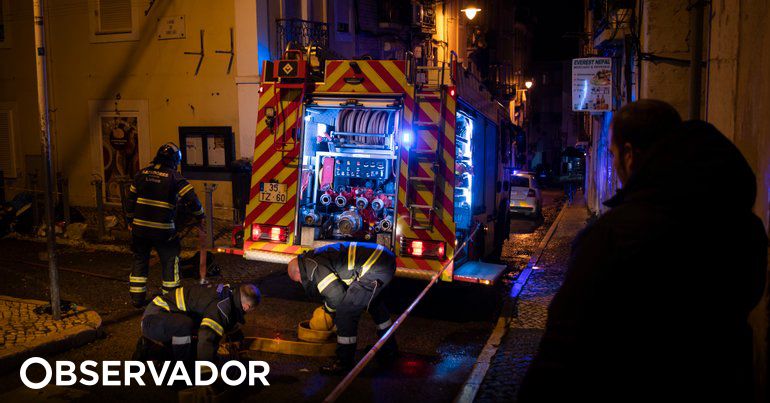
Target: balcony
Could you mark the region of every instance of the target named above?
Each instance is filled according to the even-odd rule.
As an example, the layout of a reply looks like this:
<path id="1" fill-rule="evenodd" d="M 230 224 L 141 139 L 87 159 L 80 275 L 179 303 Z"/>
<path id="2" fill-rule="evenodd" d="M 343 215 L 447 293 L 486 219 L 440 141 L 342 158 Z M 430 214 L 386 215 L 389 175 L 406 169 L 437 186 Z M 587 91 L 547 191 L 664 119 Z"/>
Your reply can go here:
<path id="1" fill-rule="evenodd" d="M 277 35 L 276 39 L 278 48 L 281 52 L 286 49 L 287 44 L 293 42 L 301 48 L 306 48 L 310 46 L 317 46 L 324 49 L 329 49 L 329 29 L 327 23 L 297 19 L 277 19 L 276 22 Z"/>

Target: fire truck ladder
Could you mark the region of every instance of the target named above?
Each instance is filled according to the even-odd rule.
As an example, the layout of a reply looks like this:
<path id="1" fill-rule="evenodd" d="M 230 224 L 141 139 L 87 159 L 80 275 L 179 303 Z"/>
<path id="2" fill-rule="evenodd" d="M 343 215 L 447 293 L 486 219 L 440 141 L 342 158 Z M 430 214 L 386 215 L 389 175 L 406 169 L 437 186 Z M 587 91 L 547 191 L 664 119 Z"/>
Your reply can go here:
<path id="1" fill-rule="evenodd" d="M 440 189 L 438 180 L 440 163 L 443 151 L 442 144 L 445 122 L 443 111 L 446 103 L 446 95 L 444 89 L 444 67 L 443 63 L 439 66 L 417 66 L 417 76 L 424 78 L 415 82 L 414 107 L 412 118 L 412 129 L 414 137 L 414 146 L 409 151 L 407 175 L 406 203 L 409 213 L 411 229 L 425 230 L 432 231 L 434 222 L 434 218 L 439 207 L 438 196 Z M 416 147 L 418 135 L 420 129 L 437 130 L 437 140 L 435 150 Z M 420 104 L 427 103 L 437 99 L 441 100 L 438 110 L 438 121 L 429 120 L 425 121 L 420 119 L 422 109 Z M 413 187 L 419 184 L 423 184 L 427 187 L 432 183 L 433 190 L 430 196 L 430 200 L 425 200 L 423 204 L 418 203 L 415 199 L 417 192 Z M 418 171 L 419 163 L 430 163 L 433 176 L 419 176 Z M 419 220 L 416 212 L 421 212 L 428 218 L 424 221 Z M 437 77 L 431 81 L 431 72 L 437 73 Z M 423 113 L 423 117 L 428 117 L 428 113 Z"/>
<path id="2" fill-rule="evenodd" d="M 273 87 L 274 99 L 277 99 L 277 107 L 275 113 L 281 116 L 281 127 L 273 129 L 273 133 L 274 149 L 284 154 L 295 149 L 298 145 L 299 141 L 299 130 L 300 118 L 289 127 L 286 126 L 287 117 L 283 108 L 284 97 L 293 92 L 300 92 L 298 102 L 304 103 L 308 82 L 304 66 L 300 70 L 300 64 L 304 65 L 306 62 L 301 51 L 297 50 L 287 49 L 284 53 L 283 60 L 287 60 L 296 61 L 298 66 L 293 69 L 303 71 L 295 77 L 282 77 L 278 75 L 275 85 Z M 289 70 L 282 71 L 288 76 L 293 71 Z"/>

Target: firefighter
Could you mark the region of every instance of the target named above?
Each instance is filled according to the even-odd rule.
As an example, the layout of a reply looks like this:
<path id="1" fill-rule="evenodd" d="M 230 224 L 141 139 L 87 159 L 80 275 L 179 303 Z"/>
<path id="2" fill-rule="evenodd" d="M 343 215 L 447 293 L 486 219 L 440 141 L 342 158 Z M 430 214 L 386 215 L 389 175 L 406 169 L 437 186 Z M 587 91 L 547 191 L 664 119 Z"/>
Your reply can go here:
<path id="1" fill-rule="evenodd" d="M 289 261 L 288 274 L 293 281 L 300 283 L 310 297 L 320 297 L 323 301 L 324 309 L 333 316 L 337 331 L 336 359 L 321 367 L 321 372 L 325 374 L 343 374 L 353 367 L 356 348 L 358 323 L 362 312 L 368 311 L 376 324 L 378 336 L 382 336 L 392 325 L 390 314 L 379 296 L 395 275 L 395 258 L 393 253 L 381 245 L 357 242 L 343 242 L 324 246 L 307 252 Z M 378 356 L 379 360 L 389 360 L 395 357 L 397 352 L 395 341 L 392 337 L 385 345 Z"/>
<path id="2" fill-rule="evenodd" d="M 190 183 L 176 169 L 181 160 L 181 150 L 173 143 L 167 143 L 159 148 L 151 165 L 141 170 L 135 177 L 133 183 L 130 187 L 126 203 L 126 215 L 132 234 L 132 250 L 134 254 L 134 260 L 129 289 L 133 305 L 137 307 L 144 307 L 147 291 L 146 287 L 150 255 L 153 247 L 157 251 L 162 267 L 162 289 L 164 294 L 180 286 L 178 263 L 180 244 L 174 222 L 177 204 L 183 205 L 193 215 L 198 219 L 198 226 L 202 230 L 204 214 L 201 204 Z"/>
<path id="3" fill-rule="evenodd" d="M 244 315 L 254 310 L 260 302 L 261 294 L 258 288 L 250 283 L 244 283 L 232 289 L 229 285 L 219 285 L 215 287 L 198 285 L 177 288 L 172 292 L 155 298 L 147 307 L 141 322 L 142 332 L 134 358 L 138 360 L 146 360 L 153 344 L 161 344 L 165 347 L 171 347 L 174 359 L 189 362 L 196 360 L 214 361 L 219 342 L 224 335 L 233 331 L 237 325 L 245 323 Z M 197 353 L 193 347 L 193 334 L 197 334 Z"/>

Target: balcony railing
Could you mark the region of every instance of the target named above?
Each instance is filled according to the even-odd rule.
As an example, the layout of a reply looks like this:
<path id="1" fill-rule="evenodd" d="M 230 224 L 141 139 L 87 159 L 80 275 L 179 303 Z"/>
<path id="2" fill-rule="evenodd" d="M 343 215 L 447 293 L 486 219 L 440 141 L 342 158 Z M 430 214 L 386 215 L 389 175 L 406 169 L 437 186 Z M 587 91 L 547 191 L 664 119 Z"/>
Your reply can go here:
<path id="1" fill-rule="evenodd" d="M 293 42 L 301 48 L 305 48 L 309 46 L 317 46 L 327 50 L 329 46 L 329 28 L 327 23 L 297 19 L 276 19 L 277 37 L 277 44 L 279 52 L 284 52 L 288 43 Z"/>

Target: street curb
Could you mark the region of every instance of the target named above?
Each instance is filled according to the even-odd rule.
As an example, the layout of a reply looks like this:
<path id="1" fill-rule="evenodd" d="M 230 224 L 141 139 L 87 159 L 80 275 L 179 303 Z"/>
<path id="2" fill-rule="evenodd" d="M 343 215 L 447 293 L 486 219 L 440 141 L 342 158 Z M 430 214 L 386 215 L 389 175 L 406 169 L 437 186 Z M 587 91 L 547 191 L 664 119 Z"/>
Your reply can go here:
<path id="1" fill-rule="evenodd" d="M 551 239 L 555 233 L 567 207 L 565 203 L 543 238 L 531 256 L 527 266 L 517 278 L 512 287 L 510 295 L 504 303 L 494 329 L 474 364 L 471 372 L 453 402 L 458 403 L 472 403 L 476 396 L 502 340 L 506 333 L 513 318 L 514 306 L 517 299 Z"/>
<path id="2" fill-rule="evenodd" d="M 76 325 L 63 331 L 36 338 L 31 342 L 0 351 L 0 373 L 7 373 L 20 367 L 24 360 L 33 356 L 44 356 L 59 353 L 91 342 L 97 338 L 101 324 L 101 317 L 94 311 L 80 306 L 77 311 L 86 316 L 87 324 Z M 0 300 L 39 305 L 46 305 L 46 301 L 23 299 L 5 296 L 0 296 Z"/>

